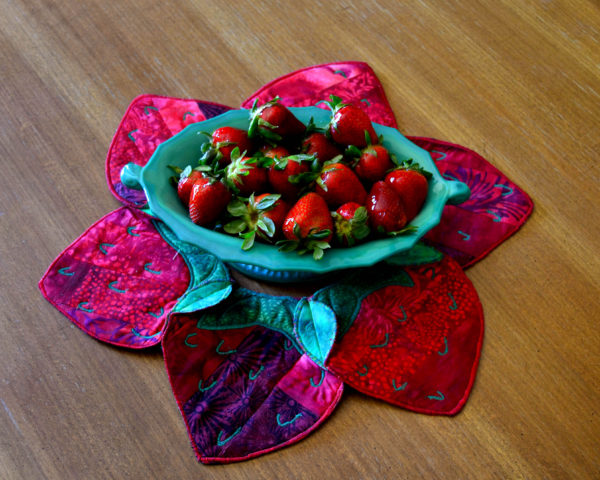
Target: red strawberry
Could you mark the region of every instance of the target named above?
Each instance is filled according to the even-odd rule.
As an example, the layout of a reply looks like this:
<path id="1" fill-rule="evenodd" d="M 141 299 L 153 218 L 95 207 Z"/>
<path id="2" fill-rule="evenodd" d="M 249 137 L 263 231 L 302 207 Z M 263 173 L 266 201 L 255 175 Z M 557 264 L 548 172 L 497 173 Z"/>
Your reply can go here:
<path id="1" fill-rule="evenodd" d="M 309 164 L 315 157 L 303 155 L 293 155 L 275 159 L 268 170 L 268 179 L 272 189 L 283 196 L 283 198 L 289 201 L 295 201 L 298 197 L 303 187 L 302 182 L 292 181 L 299 176 L 309 171 Z"/>
<path id="2" fill-rule="evenodd" d="M 290 155 L 290 151 L 285 147 L 281 145 L 273 146 L 268 144 L 263 146 L 259 149 L 262 154 L 267 157 L 274 159 L 286 157 Z"/>
<path id="3" fill-rule="evenodd" d="M 342 99 L 334 95 L 330 95 L 330 101 L 325 103 L 332 109 L 332 118 L 328 126 L 328 131 L 334 141 L 344 146 L 354 145 L 359 148 L 364 148 L 370 144 L 374 144 L 378 142 L 378 137 L 368 116 L 362 109 L 354 105 L 343 103 Z"/>
<path id="4" fill-rule="evenodd" d="M 291 251 L 296 250 L 300 254 L 312 251 L 313 257 L 317 260 L 323 257 L 323 250 L 330 247 L 329 243 L 333 234 L 333 221 L 327 205 L 322 197 L 313 192 L 309 192 L 298 200 L 288 213 L 283 225 L 283 233 L 287 240 L 281 241 L 277 243 L 282 251 Z"/>
<path id="5" fill-rule="evenodd" d="M 322 163 L 332 159 L 337 156 L 342 155 L 342 151 L 332 142 L 329 139 L 324 133 L 318 132 L 313 132 L 303 140 L 301 148 L 302 153 L 309 155 L 314 155 Z"/>
<path id="6" fill-rule="evenodd" d="M 339 207 L 333 214 L 336 240 L 343 246 L 352 246 L 361 240 L 365 239 L 369 235 L 370 231 L 368 224 L 368 217 L 366 208 L 354 202 L 348 202 Z"/>
<path id="7" fill-rule="evenodd" d="M 367 199 L 366 206 L 370 222 L 373 228 L 381 233 L 394 234 L 400 233 L 407 224 L 407 218 L 402 201 L 397 193 L 389 184 L 384 181 L 378 181 L 372 186 Z"/>
<path id="8" fill-rule="evenodd" d="M 207 225 L 213 222 L 221 215 L 231 198 L 231 194 L 227 188 L 223 183 L 212 178 L 203 177 L 193 185 L 190 197 L 189 206 L 189 215 L 192 221 L 197 224 L 203 226 Z"/>
<path id="9" fill-rule="evenodd" d="M 252 248 L 257 235 L 264 240 L 270 240 L 278 237 L 282 231 L 283 223 L 290 208 L 289 204 L 280 199 L 280 195 L 264 193 L 256 197 L 252 194 L 246 204 L 239 198 L 232 200 L 227 207 L 228 212 L 237 219 L 231 221 L 224 226 L 225 233 L 234 234 L 239 234 L 244 240 L 242 247 L 243 251 Z"/>
<path id="10" fill-rule="evenodd" d="M 316 183 L 315 192 L 323 197 L 330 208 L 334 209 L 347 202 L 354 202 L 363 205 L 367 194 L 361 182 L 351 168 L 344 164 L 340 163 L 333 163 L 324 166 Z"/>
<path id="11" fill-rule="evenodd" d="M 231 162 L 231 153 L 235 147 L 238 147 L 241 152 L 251 153 L 253 149 L 253 144 L 252 140 L 248 138 L 248 134 L 246 130 L 244 130 L 228 126 L 224 126 L 216 129 L 212 134 L 211 141 L 213 147 L 217 152 L 219 162 L 221 166 L 225 166 Z"/>
<path id="12" fill-rule="evenodd" d="M 280 198 L 279 198 L 269 207 L 264 208 L 263 217 L 269 218 L 272 221 L 275 228 L 275 232 L 272 238 L 277 238 L 281 233 L 282 235 L 283 224 L 291 207 L 287 202 Z M 277 195 L 265 193 L 256 197 L 255 202 L 259 206 Z"/>
<path id="13" fill-rule="evenodd" d="M 404 205 L 408 223 L 420 212 L 426 199 L 428 192 L 428 178 L 431 178 L 431 174 L 409 160 L 403 164 L 400 168 L 391 172 L 385 177 L 385 181 L 394 189 L 401 199 Z"/>
<path id="14" fill-rule="evenodd" d="M 250 112 L 250 122 L 248 132 L 248 137 L 253 138 L 260 136 L 269 141 L 278 143 L 281 142 L 287 143 L 297 139 L 305 132 L 306 128 L 304 124 L 298 120 L 290 110 L 279 102 L 279 97 L 277 97 L 258 108 L 256 100 Z"/>
<path id="15" fill-rule="evenodd" d="M 369 182 L 375 182 L 383 179 L 388 171 L 395 166 L 387 149 L 381 145 L 375 144 L 377 145 L 371 145 L 363 149 L 354 170 L 360 179 Z"/>
<path id="16" fill-rule="evenodd" d="M 225 171 L 226 182 L 231 189 L 242 196 L 249 196 L 253 193 L 260 193 L 264 192 L 268 182 L 266 169 L 262 167 L 261 161 L 259 157 L 253 157 L 243 156 L 236 147 L 231 154 L 232 161 L 227 167 Z"/>
<path id="17" fill-rule="evenodd" d="M 187 207 L 189 204 L 189 200 L 192 188 L 195 183 L 203 177 L 202 171 L 194 170 L 189 166 L 182 170 L 176 167 L 171 167 L 175 172 L 179 174 L 179 179 L 176 180 L 177 184 L 177 190 L 178 196 L 182 202 Z"/>

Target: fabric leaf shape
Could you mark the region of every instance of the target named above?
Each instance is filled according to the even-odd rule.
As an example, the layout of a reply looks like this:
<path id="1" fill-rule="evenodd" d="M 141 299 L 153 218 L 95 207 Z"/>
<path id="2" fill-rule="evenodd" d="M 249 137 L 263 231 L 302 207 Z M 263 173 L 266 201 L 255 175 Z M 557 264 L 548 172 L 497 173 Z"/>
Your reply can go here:
<path id="1" fill-rule="evenodd" d="M 305 299 L 301 299 L 298 303 L 294 315 L 294 331 L 297 339 L 312 360 L 319 365 L 323 366 L 331 350 L 336 336 L 337 326 L 334 312 L 328 306 L 321 302 Z"/>
<path id="2" fill-rule="evenodd" d="M 172 314 L 163 341 L 164 359 L 173 391 L 198 460 L 204 463 L 223 463 L 245 460 L 297 442 L 316 428 L 329 416 L 339 401 L 343 391 L 343 383 L 339 378 L 323 369 L 299 350 L 286 334 L 260 325 L 254 325 L 238 328 L 228 328 L 215 322 L 216 316 L 205 322 L 204 316 L 213 314 L 211 310 L 222 312 L 225 304 L 230 304 L 228 325 L 244 324 L 245 309 L 236 310 L 234 305 L 240 300 L 233 295 L 222 304 L 194 314 Z M 240 319 L 234 320 L 235 310 Z"/>
<path id="3" fill-rule="evenodd" d="M 155 222 L 157 229 L 163 237 L 185 260 L 190 272 L 191 280 L 187 290 L 174 307 L 174 311 L 181 312 L 190 312 L 204 309 L 219 303 L 230 295 L 232 290 L 232 284 L 229 271 L 225 264 L 214 255 L 204 250 L 179 240 L 172 231 L 161 222 Z"/>
<path id="4" fill-rule="evenodd" d="M 360 306 L 345 333 L 335 344 L 326 366 L 346 383 L 361 392 L 411 410 L 423 413 L 452 415 L 460 411 L 467 399 L 473 384 L 480 354 L 484 330 L 482 309 L 477 293 L 457 262 L 446 256 L 442 261 L 428 265 L 404 268 L 404 272 L 411 280 L 373 289 L 363 297 Z M 333 286 L 328 294 L 334 298 L 337 290 Z"/>
<path id="5" fill-rule="evenodd" d="M 164 241 L 157 231 L 153 219 L 139 210 L 127 207 L 121 207 L 102 218 L 87 230 L 64 251 L 50 266 L 40 281 L 39 286 L 45 298 L 82 330 L 99 340 L 123 347 L 136 348 L 152 347 L 160 342 L 166 318 L 179 298 L 186 290 L 190 281 L 189 271 L 182 257 Z"/>

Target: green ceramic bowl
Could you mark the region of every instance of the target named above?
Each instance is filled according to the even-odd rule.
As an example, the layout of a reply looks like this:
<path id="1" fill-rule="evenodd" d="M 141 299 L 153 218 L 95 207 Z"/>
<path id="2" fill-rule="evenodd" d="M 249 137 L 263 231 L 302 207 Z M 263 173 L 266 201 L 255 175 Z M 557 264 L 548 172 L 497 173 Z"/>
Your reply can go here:
<path id="1" fill-rule="evenodd" d="M 207 250 L 252 277 L 279 282 L 290 282 L 303 280 L 311 277 L 344 269 L 370 266 L 389 257 L 409 250 L 432 228 L 439 223 L 444 206 L 448 203 L 461 203 L 471 195 L 468 186 L 461 182 L 447 180 L 441 176 L 428 152 L 408 140 L 396 129 L 373 123 L 376 133 L 384 138 L 383 144 L 401 160 L 412 159 L 433 174 L 429 184 L 428 197 L 420 213 L 410 224 L 417 227 L 416 232 L 400 236 L 375 240 L 350 248 L 333 248 L 326 250 L 323 258 L 317 261 L 309 254 L 299 255 L 294 252 L 280 252 L 276 246 L 257 242 L 250 251 L 242 251 L 242 239 L 198 226 L 192 222 L 169 180 L 173 174 L 168 165 L 184 168 L 188 165 L 195 165 L 200 155 L 200 146 L 209 140 L 202 132 L 210 132 L 225 125 L 247 130 L 249 123 L 249 110 L 232 110 L 208 120 L 190 125 L 178 134 L 159 145 L 148 163 L 142 168 L 133 164 L 127 164 L 120 175 L 125 185 L 144 189 L 150 211 L 173 230 L 180 239 Z M 289 109 L 306 125 L 312 117 L 317 126 L 322 127 L 329 122 L 331 115 L 330 111 L 316 107 L 300 107 Z"/>

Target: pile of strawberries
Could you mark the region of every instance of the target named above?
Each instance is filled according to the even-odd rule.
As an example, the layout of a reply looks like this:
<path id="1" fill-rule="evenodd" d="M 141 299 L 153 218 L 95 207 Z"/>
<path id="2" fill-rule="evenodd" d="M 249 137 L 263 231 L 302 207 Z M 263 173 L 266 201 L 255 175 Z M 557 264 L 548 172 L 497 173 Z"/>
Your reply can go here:
<path id="1" fill-rule="evenodd" d="M 317 261 L 331 245 L 347 247 L 377 236 L 397 235 L 413 230 L 408 224 L 420 211 L 427 195 L 429 174 L 410 160 L 400 163 L 382 144 L 367 114 L 357 106 L 343 103 L 340 98 L 332 95 L 327 103 L 333 114 L 326 128 L 318 129 L 312 120 L 305 126 L 276 98 L 259 107 L 255 101 L 250 114 L 248 131 L 226 126 L 204 133 L 211 140 L 203 144 L 197 165 L 175 170 L 179 177 L 173 177 L 179 197 L 189 210 L 190 219 L 197 224 L 243 238 L 242 249 L 249 250 L 257 239 L 277 245 L 281 251 L 311 252 Z"/>

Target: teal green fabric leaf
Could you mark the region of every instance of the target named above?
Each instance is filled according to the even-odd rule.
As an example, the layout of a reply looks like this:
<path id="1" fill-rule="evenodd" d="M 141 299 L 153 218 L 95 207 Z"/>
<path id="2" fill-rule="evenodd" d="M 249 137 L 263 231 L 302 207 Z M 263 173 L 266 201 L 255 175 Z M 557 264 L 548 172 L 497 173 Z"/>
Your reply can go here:
<path id="1" fill-rule="evenodd" d="M 358 313 L 363 299 L 372 292 L 390 285 L 397 285 L 412 287 L 414 283 L 411 278 L 403 268 L 383 262 L 376 268 L 360 269 L 345 277 L 341 280 L 318 291 L 313 295 L 312 299 L 330 306 L 337 319 L 337 331 L 338 341 L 342 338 L 351 326 Z"/>
<path id="2" fill-rule="evenodd" d="M 179 240 L 172 231 L 161 222 L 156 221 L 155 226 L 161 235 L 184 259 L 190 271 L 190 284 L 187 290 L 174 307 L 173 311 L 185 313 L 202 310 L 220 303 L 232 293 L 232 284 L 229 271 L 225 264 L 214 255 L 204 250 Z"/>
<path id="3" fill-rule="evenodd" d="M 323 303 L 306 299 L 301 299 L 298 303 L 294 315 L 294 329 L 297 339 L 311 359 L 320 366 L 324 366 L 335 340 L 337 328 L 336 318 L 333 310 Z"/>
<path id="4" fill-rule="evenodd" d="M 291 297 L 277 296 L 271 296 L 251 291 L 244 288 L 236 288 L 225 301 L 205 311 L 197 322 L 197 328 L 210 330 L 227 329 L 237 329 L 255 325 L 263 326 L 284 334 L 295 344 L 293 317 L 293 313 L 298 300 Z"/>

